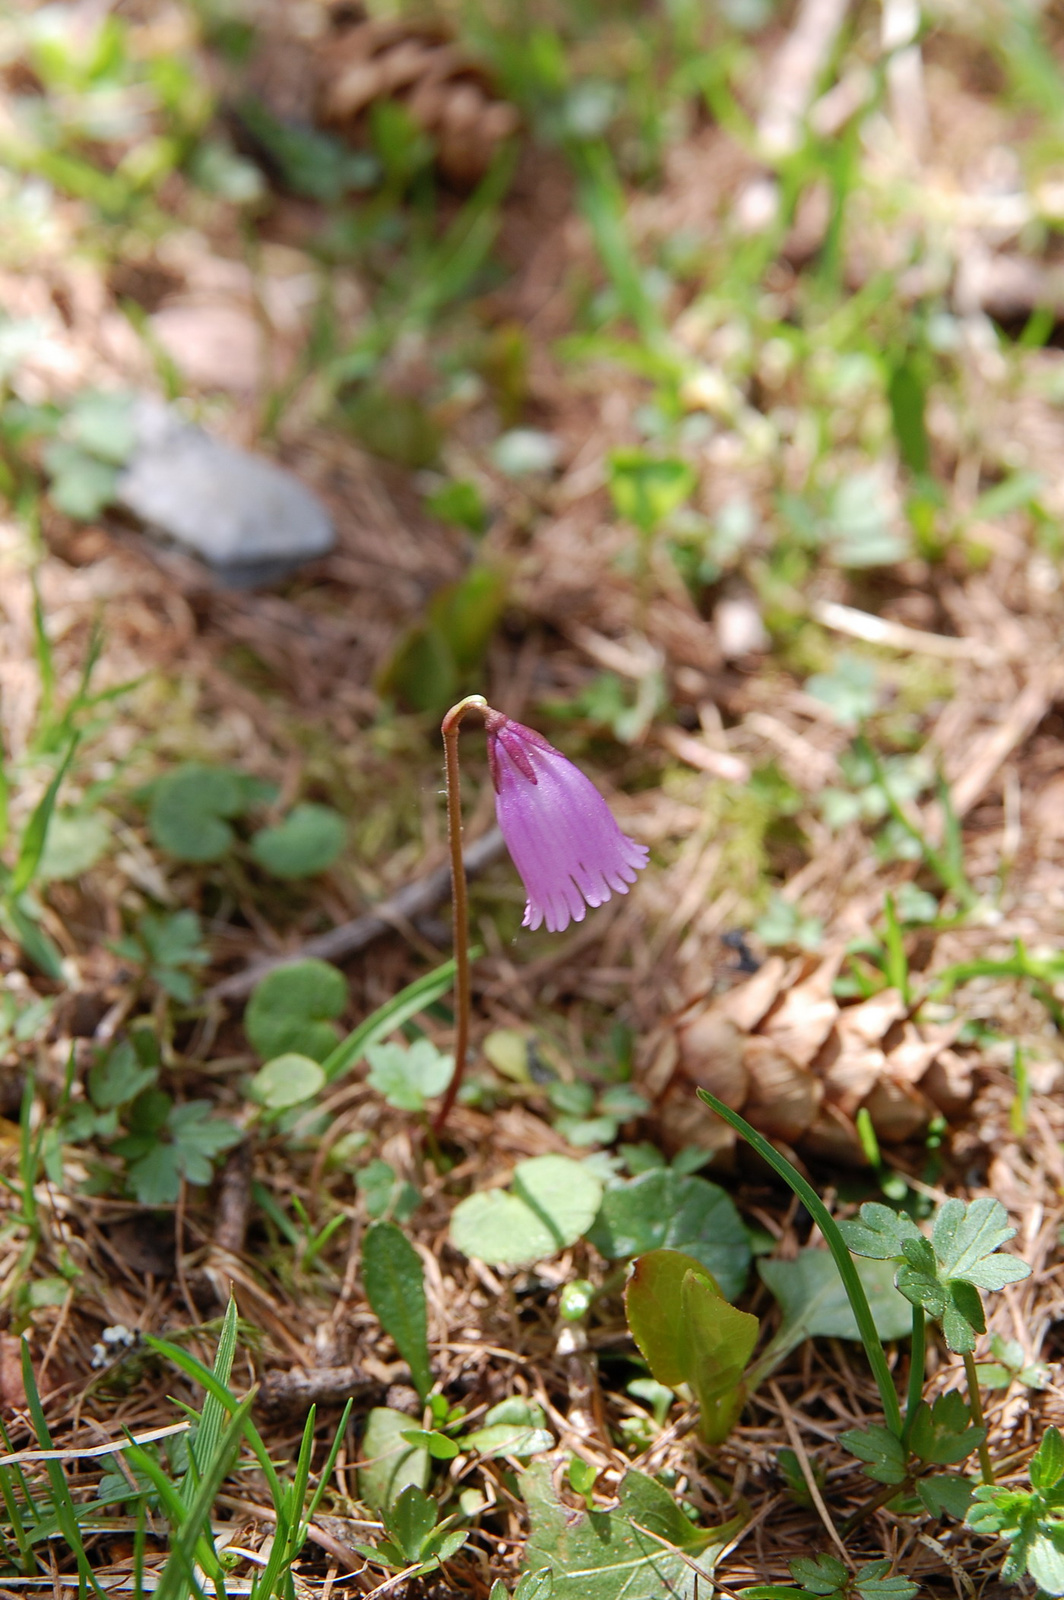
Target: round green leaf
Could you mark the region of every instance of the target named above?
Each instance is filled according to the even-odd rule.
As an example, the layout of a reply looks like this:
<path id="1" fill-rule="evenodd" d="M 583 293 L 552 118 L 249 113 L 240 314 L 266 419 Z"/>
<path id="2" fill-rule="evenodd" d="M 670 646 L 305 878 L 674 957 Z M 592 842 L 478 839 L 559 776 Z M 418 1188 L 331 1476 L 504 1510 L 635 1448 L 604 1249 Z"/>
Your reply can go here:
<path id="1" fill-rule="evenodd" d="M 326 1081 L 320 1065 L 309 1057 L 290 1051 L 268 1062 L 251 1080 L 250 1091 L 253 1097 L 270 1110 L 279 1110 L 303 1103 L 317 1094 Z"/>
<path id="2" fill-rule="evenodd" d="M 322 872 L 334 862 L 346 845 L 347 831 L 343 818 L 330 807 L 312 803 L 298 804 L 278 825 L 261 829 L 251 840 L 250 849 L 257 863 L 276 877 L 297 878 L 311 876 Z"/>
<path id="3" fill-rule="evenodd" d="M 281 967 L 267 974 L 257 986 L 246 1009 L 244 1020 L 245 1031 L 254 1050 L 266 1061 L 292 1051 L 317 1061 L 323 1061 L 336 1046 L 337 1032 L 330 1021 L 343 1011 L 347 1001 L 347 984 L 343 974 L 326 962 L 311 958 Z"/>
<path id="4" fill-rule="evenodd" d="M 468 1256 L 475 1257 L 490 1265 L 500 1264 L 517 1265 L 530 1263 L 554 1255 L 559 1247 L 555 1236 L 547 1226 L 521 1199 L 501 1190 L 491 1190 L 474 1194 L 459 1203 L 452 1214 L 450 1232 L 452 1244 Z"/>
<path id="5" fill-rule="evenodd" d="M 722 1188 L 704 1179 L 661 1169 L 647 1172 L 632 1181 L 607 1191 L 588 1238 L 607 1259 L 623 1259 L 661 1248 L 683 1251 L 703 1264 L 715 1278 L 725 1299 L 733 1300 L 745 1284 L 751 1256 L 748 1238 L 735 1206 Z"/>
<path id="6" fill-rule="evenodd" d="M 520 1162 L 515 1170 L 513 1193 L 491 1190 L 472 1195 L 458 1205 L 451 1218 L 451 1239 L 457 1248 L 490 1264 L 525 1264 L 550 1257 L 583 1235 L 596 1214 L 602 1191 L 601 1181 L 575 1160 L 560 1156 L 543 1156 Z"/>
<path id="7" fill-rule="evenodd" d="M 76 878 L 93 867 L 107 851 L 111 842 L 111 828 L 103 812 L 56 811 L 51 817 L 36 874 L 38 881 L 64 881 Z"/>
<path id="8" fill-rule="evenodd" d="M 226 854 L 233 842 L 233 833 L 226 819 L 238 815 L 244 808 L 244 797 L 238 775 L 224 768 L 211 767 L 200 763 L 187 763 L 160 779 L 153 791 L 149 815 L 149 827 L 154 843 L 178 860 L 200 863 L 216 861 Z"/>
<path id="9" fill-rule="evenodd" d="M 520 1162 L 514 1170 L 513 1192 L 546 1220 L 556 1239 L 555 1249 L 565 1248 L 582 1236 L 594 1220 L 602 1197 L 602 1181 L 580 1162 L 559 1155 L 545 1155 Z"/>

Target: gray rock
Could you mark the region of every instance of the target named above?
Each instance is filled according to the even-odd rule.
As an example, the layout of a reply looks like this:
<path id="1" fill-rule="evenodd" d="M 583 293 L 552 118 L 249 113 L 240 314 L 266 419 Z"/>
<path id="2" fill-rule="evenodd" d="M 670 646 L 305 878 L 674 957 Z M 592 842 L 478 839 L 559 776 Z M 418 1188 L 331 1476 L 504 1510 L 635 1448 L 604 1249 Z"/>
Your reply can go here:
<path id="1" fill-rule="evenodd" d="M 264 458 L 217 441 L 158 400 L 144 396 L 133 409 L 137 443 L 116 487 L 116 502 L 148 527 L 207 562 L 224 585 L 243 588 L 281 578 L 303 563 L 327 553 L 334 545 L 334 528 L 324 505 L 292 475 Z"/>

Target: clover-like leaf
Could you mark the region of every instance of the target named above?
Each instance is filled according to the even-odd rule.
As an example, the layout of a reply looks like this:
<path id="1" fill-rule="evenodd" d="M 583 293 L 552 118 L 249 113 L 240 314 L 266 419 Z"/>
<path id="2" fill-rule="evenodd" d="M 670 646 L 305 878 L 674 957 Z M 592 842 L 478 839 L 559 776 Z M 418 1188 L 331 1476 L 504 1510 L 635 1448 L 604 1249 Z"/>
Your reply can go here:
<path id="1" fill-rule="evenodd" d="M 267 1063 L 254 1076 L 249 1085 L 249 1093 L 268 1110 L 276 1112 L 304 1103 L 318 1093 L 326 1081 L 321 1066 L 311 1058 L 296 1052 L 286 1052 Z"/>
<path id="2" fill-rule="evenodd" d="M 865 1471 L 869 1477 L 887 1484 L 899 1484 L 905 1481 L 907 1455 L 905 1447 L 899 1438 L 883 1425 L 874 1424 L 865 1429 L 849 1429 L 840 1435 L 840 1443 L 865 1464 Z"/>
<path id="3" fill-rule="evenodd" d="M 879 1202 L 867 1202 L 860 1207 L 859 1219 L 840 1222 L 839 1227 L 850 1250 L 860 1256 L 883 1260 L 901 1257 L 904 1252 L 904 1241 L 921 1239 L 922 1235 L 912 1219 Z"/>
<path id="4" fill-rule="evenodd" d="M 589 1227 L 598 1210 L 602 1194 L 602 1182 L 582 1164 L 564 1156 L 546 1155 L 517 1163 L 512 1194 L 495 1189 L 472 1194 L 458 1204 L 451 1216 L 451 1242 L 465 1254 L 492 1264 L 524 1264 L 547 1258 L 576 1241 Z"/>
<path id="5" fill-rule="evenodd" d="M 227 769 L 193 762 L 184 764 L 160 779 L 154 787 L 149 813 L 149 829 L 155 844 L 179 860 L 191 863 L 208 863 L 221 859 L 232 846 L 234 836 L 228 820 L 240 814 L 245 809 L 245 797 L 239 775 Z"/>
<path id="6" fill-rule="evenodd" d="M 971 1426 L 970 1410 L 959 1391 L 950 1391 L 930 1405 L 924 1402 L 918 1407 L 910 1434 L 910 1447 L 919 1460 L 938 1465 L 952 1465 L 966 1459 L 986 1437 L 987 1428 Z"/>
<path id="7" fill-rule="evenodd" d="M 793 1580 L 814 1594 L 828 1596 L 844 1588 L 848 1577 L 847 1568 L 837 1558 L 827 1554 L 819 1554 L 812 1557 L 799 1557 L 788 1563 Z"/>
<path id="8" fill-rule="evenodd" d="M 1019 1260 L 1003 1258 L 995 1264 L 1010 1274 L 997 1283 L 984 1282 L 972 1273 L 987 1265 L 986 1258 L 994 1254 L 1002 1244 L 1014 1237 L 1016 1230 L 1008 1224 L 1007 1214 L 999 1200 L 985 1196 L 967 1204 L 957 1199 L 946 1200 L 938 1211 L 931 1240 L 945 1277 L 963 1278 L 982 1287 L 1001 1287 L 1003 1282 L 1017 1281 L 1029 1274 L 1031 1268 Z"/>
<path id="9" fill-rule="evenodd" d="M 454 1070 L 453 1056 L 442 1054 L 430 1040 L 422 1038 L 408 1046 L 389 1042 L 372 1045 L 365 1052 L 370 1065 L 369 1082 L 393 1108 L 415 1112 L 423 1111 L 428 1099 L 443 1093 L 450 1081 Z"/>

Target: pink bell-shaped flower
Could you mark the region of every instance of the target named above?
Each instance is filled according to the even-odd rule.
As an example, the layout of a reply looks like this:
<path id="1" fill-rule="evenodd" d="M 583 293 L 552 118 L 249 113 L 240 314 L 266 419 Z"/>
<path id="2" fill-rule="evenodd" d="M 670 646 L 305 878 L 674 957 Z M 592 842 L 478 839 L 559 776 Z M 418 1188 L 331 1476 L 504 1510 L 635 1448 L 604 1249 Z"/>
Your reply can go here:
<path id="1" fill-rule="evenodd" d="M 613 892 L 625 894 L 648 859 L 648 850 L 621 832 L 607 805 L 591 781 L 539 733 L 492 710 L 485 711 L 489 758 L 499 825 L 528 895 L 523 925 L 535 930 L 543 924 L 552 932 L 561 932 L 573 921 L 583 921 L 587 906 L 596 907 L 609 900 Z"/>

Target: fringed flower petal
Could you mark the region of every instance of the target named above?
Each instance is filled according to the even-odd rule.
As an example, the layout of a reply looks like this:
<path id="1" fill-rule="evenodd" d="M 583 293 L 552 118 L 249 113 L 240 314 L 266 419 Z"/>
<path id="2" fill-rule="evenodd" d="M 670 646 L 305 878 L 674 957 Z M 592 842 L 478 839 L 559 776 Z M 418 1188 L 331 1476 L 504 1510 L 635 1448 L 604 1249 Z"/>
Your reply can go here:
<path id="1" fill-rule="evenodd" d="M 537 732 L 492 711 L 486 717 L 490 764 L 495 790 L 498 822 L 528 895 L 523 924 L 533 930 L 545 923 L 549 931 L 561 932 L 573 921 L 583 921 L 587 906 L 596 907 L 609 900 L 613 893 L 626 893 L 648 858 L 648 850 L 622 833 L 605 802 L 590 780 Z"/>

